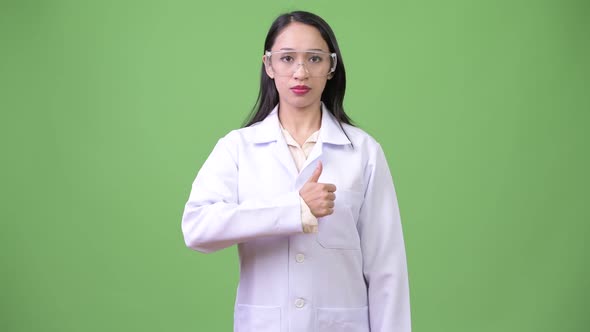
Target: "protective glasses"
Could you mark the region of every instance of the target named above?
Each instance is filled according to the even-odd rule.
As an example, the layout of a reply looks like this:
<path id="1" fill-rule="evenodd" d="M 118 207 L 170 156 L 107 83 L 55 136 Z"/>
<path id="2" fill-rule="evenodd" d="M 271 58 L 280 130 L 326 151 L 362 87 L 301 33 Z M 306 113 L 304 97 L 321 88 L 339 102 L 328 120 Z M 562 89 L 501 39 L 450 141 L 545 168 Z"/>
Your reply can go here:
<path id="1" fill-rule="evenodd" d="M 331 53 L 320 51 L 301 51 L 283 50 L 279 51 L 265 51 L 265 62 L 268 67 L 269 65 L 276 76 L 291 76 L 302 66 L 310 77 L 323 77 L 327 76 L 335 71 L 337 62 L 337 57 L 336 53 Z"/>

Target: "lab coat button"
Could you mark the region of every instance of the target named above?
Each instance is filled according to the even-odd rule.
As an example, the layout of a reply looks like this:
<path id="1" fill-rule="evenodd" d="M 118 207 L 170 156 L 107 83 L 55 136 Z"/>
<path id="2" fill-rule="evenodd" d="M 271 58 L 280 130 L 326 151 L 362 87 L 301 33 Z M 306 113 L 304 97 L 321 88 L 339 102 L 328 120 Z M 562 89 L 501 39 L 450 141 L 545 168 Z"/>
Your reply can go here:
<path id="1" fill-rule="evenodd" d="M 305 304 L 305 303 L 304 299 L 298 298 L 295 302 L 295 306 L 298 308 L 302 308 Z"/>
<path id="2" fill-rule="evenodd" d="M 303 263 L 305 259 L 305 258 L 304 254 L 297 254 L 295 257 L 296 262 L 299 263 Z"/>

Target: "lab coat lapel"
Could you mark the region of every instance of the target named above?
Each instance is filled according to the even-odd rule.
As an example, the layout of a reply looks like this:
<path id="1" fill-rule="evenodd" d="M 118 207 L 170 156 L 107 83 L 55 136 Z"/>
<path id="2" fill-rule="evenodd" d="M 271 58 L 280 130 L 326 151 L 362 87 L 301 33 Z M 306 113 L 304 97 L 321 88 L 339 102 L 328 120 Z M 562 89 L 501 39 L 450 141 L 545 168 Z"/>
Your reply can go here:
<path id="1" fill-rule="evenodd" d="M 271 153 L 280 163 L 291 176 L 296 177 L 298 173 L 294 160 L 290 153 L 289 149 L 281 131 L 278 116 L 278 107 L 277 105 L 266 118 L 255 126 L 256 133 L 255 131 L 254 144 L 261 144 L 268 143 L 271 150 Z"/>
<path id="2" fill-rule="evenodd" d="M 326 145 L 347 145 L 351 144 L 350 139 L 346 136 L 337 120 L 322 103 L 322 115 L 321 126 L 318 140 L 307 159 L 302 169 L 302 175 L 305 169 L 310 165 L 315 165 L 317 164 L 316 160 L 321 158 Z"/>
<path id="3" fill-rule="evenodd" d="M 297 177 L 298 173 L 295 163 L 284 138 L 281 134 L 273 144 L 274 152 L 273 154 L 293 177 Z"/>
<path id="4" fill-rule="evenodd" d="M 320 158 L 322 154 L 323 150 L 323 144 L 320 138 L 318 136 L 318 139 L 312 150 L 309 155 L 305 161 L 303 165 L 301 174 L 304 174 L 305 169 L 310 165 L 314 165 L 316 164 L 316 160 Z"/>

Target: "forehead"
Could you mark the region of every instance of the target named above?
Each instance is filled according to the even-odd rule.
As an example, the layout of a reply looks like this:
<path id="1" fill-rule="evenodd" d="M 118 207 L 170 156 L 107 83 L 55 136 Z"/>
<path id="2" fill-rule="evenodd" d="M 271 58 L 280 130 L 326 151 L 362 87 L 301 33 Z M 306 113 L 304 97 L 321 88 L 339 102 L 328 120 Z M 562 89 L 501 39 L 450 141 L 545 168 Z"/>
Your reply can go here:
<path id="1" fill-rule="evenodd" d="M 275 50 L 287 49 L 304 50 L 318 49 L 326 51 L 330 51 L 327 44 L 320 34 L 319 30 L 312 26 L 298 22 L 292 22 L 283 29 L 277 36 L 272 49 Z"/>

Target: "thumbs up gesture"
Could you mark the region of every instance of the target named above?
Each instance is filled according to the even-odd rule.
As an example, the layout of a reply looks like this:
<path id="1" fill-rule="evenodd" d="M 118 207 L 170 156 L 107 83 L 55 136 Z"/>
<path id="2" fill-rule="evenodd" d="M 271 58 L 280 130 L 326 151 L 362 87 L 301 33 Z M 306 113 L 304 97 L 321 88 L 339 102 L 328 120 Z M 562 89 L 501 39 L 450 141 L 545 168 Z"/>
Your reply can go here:
<path id="1" fill-rule="evenodd" d="M 336 187 L 334 184 L 322 183 L 317 183 L 322 172 L 323 168 L 321 160 L 309 179 L 302 187 L 299 192 L 300 195 L 309 207 L 313 215 L 317 218 L 323 217 L 332 214 L 334 210 L 334 204 Z"/>

